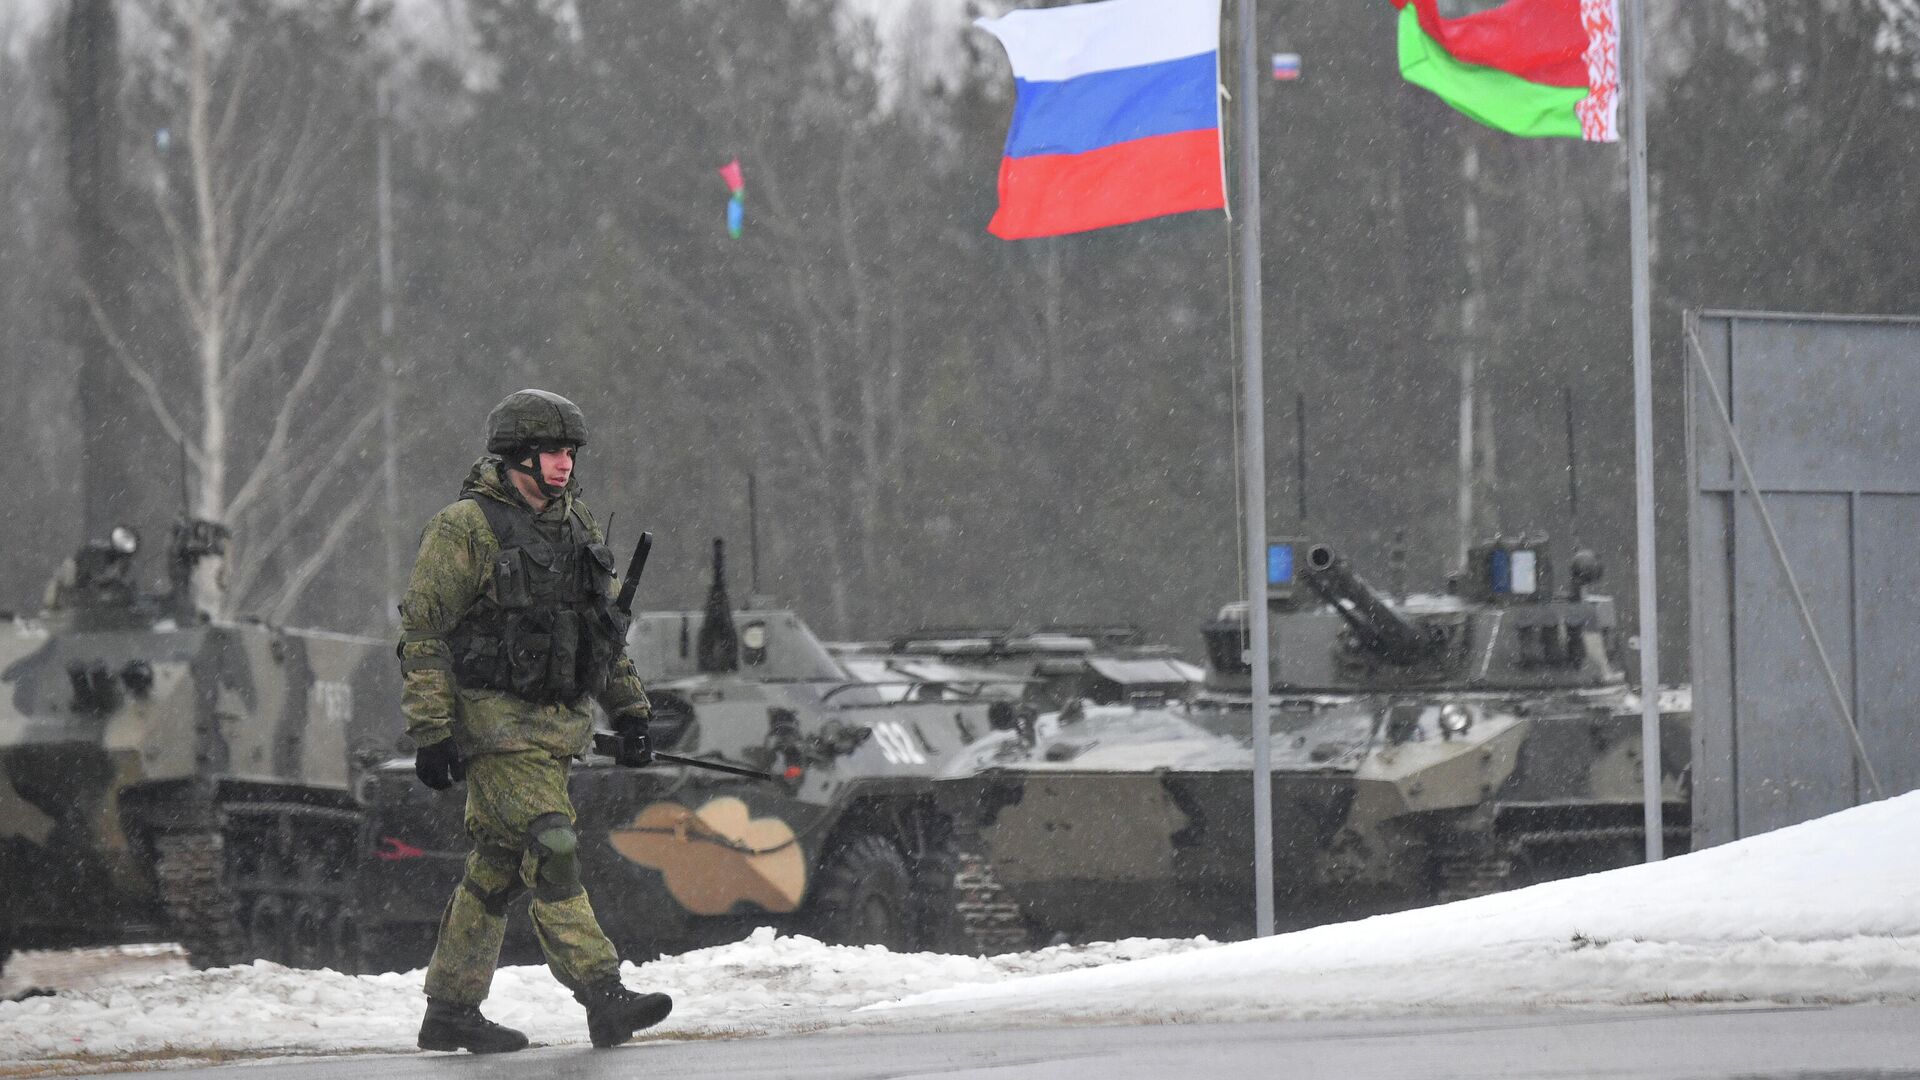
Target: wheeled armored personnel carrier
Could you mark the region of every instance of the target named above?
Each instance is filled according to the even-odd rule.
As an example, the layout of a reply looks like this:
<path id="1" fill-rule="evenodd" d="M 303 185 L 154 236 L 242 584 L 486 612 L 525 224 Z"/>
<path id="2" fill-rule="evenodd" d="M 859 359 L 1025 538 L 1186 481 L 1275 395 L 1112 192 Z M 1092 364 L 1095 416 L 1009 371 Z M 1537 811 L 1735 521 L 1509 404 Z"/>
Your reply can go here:
<path id="1" fill-rule="evenodd" d="M 360 827 L 350 783 L 351 748 L 371 734 L 371 716 L 397 707 L 386 643 L 374 639 L 206 618 L 188 597 L 195 564 L 225 552 L 225 529 L 200 522 L 176 526 L 169 558 L 171 589 L 145 592 L 133 578 L 139 536 L 126 527 L 88 545 L 63 567 L 41 612 L 0 626 L 0 951 L 154 940 L 180 941 L 198 966 L 220 966 L 262 957 L 306 965 L 337 964 L 358 952 L 345 879 Z"/>
<path id="2" fill-rule="evenodd" d="M 1644 845 L 1639 705 L 1623 676 L 1612 601 L 1587 591 L 1600 572 L 1591 554 L 1575 555 L 1567 589 L 1555 593 L 1545 543 L 1538 538 L 1482 545 L 1445 595 L 1392 597 L 1370 587 L 1328 546 L 1281 540 L 1269 552 L 1273 823 L 1276 907 L 1282 925 L 1303 925 L 1455 898 L 1640 861 Z M 974 748 L 944 773 L 939 806 L 959 847 L 986 866 L 1030 930 L 1082 939 L 1137 933 L 1204 932 L 1234 936 L 1248 932 L 1253 908 L 1249 675 L 1246 606 L 1236 603 L 1207 626 L 1208 689 L 1188 708 L 1094 708 L 1041 716 L 1030 731 Z M 1662 717 L 1661 770 L 1667 848 L 1684 847 L 1688 833 L 1687 716 L 1679 711 Z"/>
<path id="3" fill-rule="evenodd" d="M 717 549 L 714 582 L 705 610 L 636 612 L 628 644 L 655 710 L 651 733 L 657 750 L 725 766 L 766 771 L 766 780 L 668 763 L 635 770 L 585 753 L 570 775 L 582 873 L 602 926 L 628 957 L 638 958 L 737 938 L 763 924 L 835 941 L 917 949 L 955 941 L 1012 910 L 996 908 L 990 880 L 956 880 L 959 859 L 934 808 L 933 787 L 946 762 L 974 743 L 1022 722 L 1012 701 L 901 677 L 869 680 L 852 675 L 792 610 L 732 610 Z M 375 769 L 361 786 L 368 813 L 359 890 L 362 925 L 374 962 L 395 967 L 419 965 L 429 958 L 443 905 L 460 880 L 467 844 L 462 834 L 463 791 L 433 792 L 420 785 L 404 757 Z M 508 954 L 535 955 L 525 919 L 509 922 Z"/>

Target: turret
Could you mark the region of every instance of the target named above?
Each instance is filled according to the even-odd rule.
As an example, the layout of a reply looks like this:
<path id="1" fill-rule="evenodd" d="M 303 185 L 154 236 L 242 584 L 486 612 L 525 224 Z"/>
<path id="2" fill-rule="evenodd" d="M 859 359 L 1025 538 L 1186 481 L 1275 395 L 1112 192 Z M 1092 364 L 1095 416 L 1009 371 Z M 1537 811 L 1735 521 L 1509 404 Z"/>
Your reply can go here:
<path id="1" fill-rule="evenodd" d="M 1317 544 L 1309 548 L 1302 576 L 1311 589 L 1336 611 L 1347 624 L 1358 647 L 1387 662 L 1402 665 L 1415 665 L 1438 654 L 1445 645 L 1442 636 L 1400 614 L 1384 596 L 1353 572 L 1347 560 L 1337 555 L 1330 546 Z"/>
<path id="2" fill-rule="evenodd" d="M 1601 575 L 1598 560 L 1590 552 L 1578 552 L 1568 565 L 1567 588 L 1555 593 L 1543 537 L 1500 538 L 1475 546 L 1445 593 L 1387 594 L 1362 579 L 1332 546 L 1295 539 L 1274 539 L 1268 544 L 1269 673 L 1276 692 L 1369 693 L 1408 688 L 1544 692 L 1622 685 L 1611 599 L 1585 591 Z M 1233 603 L 1203 628 L 1209 663 L 1207 685 L 1213 692 L 1246 694 L 1251 671 L 1246 656 L 1249 624 L 1244 603 Z"/>

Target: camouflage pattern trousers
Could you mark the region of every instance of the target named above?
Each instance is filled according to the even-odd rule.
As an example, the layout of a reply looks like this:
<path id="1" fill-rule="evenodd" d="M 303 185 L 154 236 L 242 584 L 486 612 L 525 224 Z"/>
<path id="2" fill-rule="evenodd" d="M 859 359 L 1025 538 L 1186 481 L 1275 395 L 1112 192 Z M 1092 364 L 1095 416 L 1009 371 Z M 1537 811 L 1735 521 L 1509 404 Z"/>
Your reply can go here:
<path id="1" fill-rule="evenodd" d="M 465 828 L 474 845 L 466 862 L 465 876 L 445 909 L 425 981 L 426 995 L 439 1001 L 477 1005 L 487 996 L 504 938 L 508 905 L 523 892 L 532 891 L 529 913 L 550 970 L 561 983 L 575 992 L 618 975 L 619 962 L 615 949 L 601 929 L 578 877 L 572 809 L 566 788 L 570 761 L 540 750 L 480 754 L 467 761 Z"/>

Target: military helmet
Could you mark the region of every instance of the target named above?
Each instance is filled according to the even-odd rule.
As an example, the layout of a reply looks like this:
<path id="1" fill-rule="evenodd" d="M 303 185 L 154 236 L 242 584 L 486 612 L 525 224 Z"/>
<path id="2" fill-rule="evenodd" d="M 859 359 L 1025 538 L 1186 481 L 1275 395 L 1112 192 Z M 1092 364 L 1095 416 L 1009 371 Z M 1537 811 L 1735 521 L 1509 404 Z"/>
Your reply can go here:
<path id="1" fill-rule="evenodd" d="M 568 444 L 579 447 L 587 442 L 588 432 L 584 414 L 571 400 L 553 393 L 536 389 L 524 389 L 509 395 L 490 411 L 487 421 L 487 452 L 497 454 L 509 454 L 523 448 L 544 444 Z"/>

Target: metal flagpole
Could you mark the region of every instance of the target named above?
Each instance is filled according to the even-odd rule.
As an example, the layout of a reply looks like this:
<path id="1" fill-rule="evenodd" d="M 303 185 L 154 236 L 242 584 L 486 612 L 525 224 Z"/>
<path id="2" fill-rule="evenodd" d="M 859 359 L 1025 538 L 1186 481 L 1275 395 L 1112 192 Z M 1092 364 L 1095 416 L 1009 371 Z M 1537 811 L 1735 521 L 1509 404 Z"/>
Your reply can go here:
<path id="1" fill-rule="evenodd" d="M 1650 301 L 1649 227 L 1645 105 L 1645 0 L 1625 0 L 1627 10 L 1622 33 L 1626 69 L 1623 73 L 1627 98 L 1630 208 L 1630 243 L 1635 421 L 1635 442 L 1640 683 L 1642 714 L 1642 768 L 1646 861 L 1657 861 L 1663 858 L 1656 544 L 1654 529 L 1654 512 Z"/>
<path id="2" fill-rule="evenodd" d="M 1242 303 L 1240 340 L 1243 366 L 1243 448 L 1248 646 L 1247 655 L 1250 670 L 1256 935 L 1269 937 L 1274 931 L 1273 856 L 1271 793 L 1269 638 L 1267 600 L 1266 486 L 1262 342 L 1260 207 L 1256 57 L 1256 0 L 1237 0 L 1239 59 L 1235 94 L 1236 118 L 1234 143 L 1238 180 L 1237 242 Z"/>
<path id="3" fill-rule="evenodd" d="M 1467 286 L 1461 307 L 1460 324 L 1458 427 L 1457 459 L 1456 564 L 1464 568 L 1475 536 L 1476 390 L 1477 359 L 1476 350 L 1480 347 L 1479 328 L 1484 299 L 1477 188 L 1478 161 L 1477 146 L 1470 138 L 1460 167 L 1463 193 L 1462 244 L 1465 254 Z"/>

